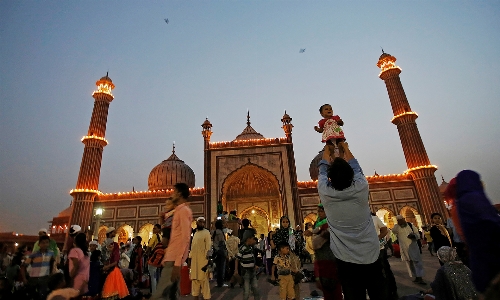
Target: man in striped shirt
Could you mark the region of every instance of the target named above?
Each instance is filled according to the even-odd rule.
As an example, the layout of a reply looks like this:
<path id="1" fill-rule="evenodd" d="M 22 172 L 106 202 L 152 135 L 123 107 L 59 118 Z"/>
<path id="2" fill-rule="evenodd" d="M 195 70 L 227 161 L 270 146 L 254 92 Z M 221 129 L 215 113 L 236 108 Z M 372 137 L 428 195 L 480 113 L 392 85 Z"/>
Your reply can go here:
<path id="1" fill-rule="evenodd" d="M 55 258 L 54 252 L 48 249 L 50 244 L 50 237 L 47 235 L 42 235 L 39 239 L 39 250 L 32 253 L 26 261 L 25 261 L 21 270 L 23 281 L 31 291 L 37 291 L 41 299 L 45 299 L 47 295 L 48 281 L 49 276 L 54 268 Z M 26 277 L 26 267 L 31 264 L 31 268 L 29 274 L 29 281 Z"/>
<path id="2" fill-rule="evenodd" d="M 239 274 L 243 277 L 244 281 L 244 286 L 243 299 L 248 300 L 250 295 L 250 290 L 251 288 L 255 300 L 260 300 L 260 295 L 258 289 L 258 281 L 256 277 L 256 269 L 254 252 L 254 248 L 255 242 L 254 235 L 252 231 L 245 231 L 243 237 L 242 242 L 242 246 L 240 246 L 238 254 L 236 256 L 235 269 L 238 270 L 238 263 L 240 266 Z"/>

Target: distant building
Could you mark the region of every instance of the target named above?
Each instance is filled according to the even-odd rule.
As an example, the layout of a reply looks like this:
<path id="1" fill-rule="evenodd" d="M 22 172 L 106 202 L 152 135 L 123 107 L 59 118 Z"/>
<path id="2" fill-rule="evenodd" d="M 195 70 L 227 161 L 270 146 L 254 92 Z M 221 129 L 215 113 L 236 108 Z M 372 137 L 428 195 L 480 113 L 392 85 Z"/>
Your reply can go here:
<path id="1" fill-rule="evenodd" d="M 52 221 L 52 233 L 56 234 L 71 224 L 77 224 L 93 232 L 99 221 L 98 237 L 103 240 L 106 228 L 112 226 L 118 229 L 118 241 L 124 241 L 135 235 L 142 235 L 144 242 L 150 237 L 153 225 L 159 222 L 159 216 L 164 209 L 165 200 L 170 197 L 175 183 L 184 182 L 191 187 L 190 206 L 195 217 L 203 216 L 211 223 L 221 212 L 221 208 L 225 211 L 236 210 L 238 217 L 249 219 L 260 234 L 279 226 L 279 218 L 283 215 L 289 216 L 293 224 L 302 224 L 307 221 L 314 221 L 319 200 L 316 184 L 318 173 L 317 165 L 322 153 L 313 158 L 310 168 L 311 181 L 301 182 L 297 181 L 292 135 L 292 119 L 287 113 L 281 119 L 285 137 L 266 138 L 252 128 L 248 114 L 247 125 L 233 141 L 212 141 L 212 125 L 208 119 L 203 122 L 202 127 L 204 164 L 203 187 L 195 188 L 195 175 L 191 168 L 178 157 L 174 148 L 171 156 L 153 168 L 148 178 L 148 191 L 128 191 L 108 194 L 98 191 L 103 148 L 107 145 L 105 136 L 108 108 L 113 99 L 112 90 L 115 86 L 107 75 L 96 82 L 97 89 L 93 94 L 95 101 L 88 133 L 81 139 L 85 146 L 76 187 L 70 193 L 73 198 L 72 205 Z M 394 115 L 391 122 L 397 126 L 408 169 L 402 174 L 379 175 L 367 176 L 370 187 L 369 203 L 373 211 L 392 228 L 395 216 L 400 214 L 419 226 L 430 222 L 430 214 L 437 211 L 446 216 L 446 210 L 434 173 L 437 169 L 429 160 L 415 121 L 418 116 L 411 108 L 404 92 L 399 76 L 401 69 L 395 65 L 396 57 L 383 53 L 376 64 L 381 70 L 379 77 L 385 82 Z M 104 209 L 102 216 L 97 220 L 95 213 L 97 208 Z"/>

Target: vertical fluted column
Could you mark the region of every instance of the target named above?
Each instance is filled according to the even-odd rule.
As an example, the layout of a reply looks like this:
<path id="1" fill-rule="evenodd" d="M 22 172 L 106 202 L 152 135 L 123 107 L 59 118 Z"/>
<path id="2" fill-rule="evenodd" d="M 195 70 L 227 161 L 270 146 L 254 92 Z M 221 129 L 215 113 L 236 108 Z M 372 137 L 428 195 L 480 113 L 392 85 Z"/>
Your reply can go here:
<path id="1" fill-rule="evenodd" d="M 204 139 L 204 197 L 205 211 L 207 223 L 206 225 L 209 229 L 212 221 L 211 210 L 211 160 L 209 148 L 210 148 L 210 140 L 212 133 L 212 125 L 207 118 L 202 125 L 203 130 L 202 131 L 202 135 Z"/>
<path id="2" fill-rule="evenodd" d="M 292 118 L 285 112 L 281 120 L 283 125 L 282 128 L 284 130 L 287 141 L 289 144 L 286 145 L 287 153 L 287 158 L 289 167 L 290 187 L 291 187 L 292 199 L 295 220 L 293 220 L 294 224 L 302 224 L 303 220 L 301 219 L 301 215 L 299 199 L 298 193 L 297 178 L 295 161 L 294 152 L 293 146 L 292 135 L 293 124 L 291 122 Z M 289 212 L 285 214 L 290 215 Z"/>
<path id="3" fill-rule="evenodd" d="M 94 106 L 87 134 L 81 139 L 84 146 L 84 150 L 79 173 L 75 189 L 70 192 L 73 198 L 72 207 L 72 213 L 70 219 L 70 225 L 75 224 L 80 225 L 83 230 L 87 230 L 88 226 L 92 223 L 93 209 L 93 203 L 98 192 L 103 149 L 108 143 L 105 137 L 108 112 L 109 106 L 114 98 L 111 92 L 114 87 L 111 79 L 107 75 L 96 82 L 97 90 L 93 92 Z"/>
<path id="4" fill-rule="evenodd" d="M 426 223 L 430 223 L 430 215 L 434 212 L 438 212 L 446 217 L 446 211 L 434 173 L 438 168 L 431 164 L 426 151 L 415 120 L 419 117 L 416 113 L 412 111 L 403 88 L 399 75 L 402 70 L 395 64 L 396 58 L 384 52 L 380 57 L 377 65 L 381 70 L 379 77 L 384 80 L 390 101 L 394 116 L 391 122 L 397 126 L 398 131 L 408 169 L 408 173 L 412 176 L 421 206 L 423 218 Z"/>

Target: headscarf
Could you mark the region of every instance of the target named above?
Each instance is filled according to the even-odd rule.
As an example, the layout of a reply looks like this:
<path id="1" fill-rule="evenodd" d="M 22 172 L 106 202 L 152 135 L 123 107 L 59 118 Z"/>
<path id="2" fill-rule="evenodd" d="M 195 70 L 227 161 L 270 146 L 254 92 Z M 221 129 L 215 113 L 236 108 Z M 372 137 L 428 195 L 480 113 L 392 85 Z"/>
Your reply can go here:
<path id="1" fill-rule="evenodd" d="M 451 262 L 455 261 L 456 257 L 457 254 L 455 249 L 448 246 L 443 246 L 439 248 L 437 252 L 438 259 L 444 264 L 444 263 Z"/>
<path id="2" fill-rule="evenodd" d="M 479 292 L 484 292 L 490 282 L 500 270 L 500 245 L 499 241 L 500 233 L 500 216 L 485 194 L 479 173 L 469 170 L 464 170 L 457 174 L 457 195 L 456 204 L 461 227 L 470 252 L 470 266 L 472 273 L 472 279 L 476 287 Z"/>
<path id="3" fill-rule="evenodd" d="M 285 242 L 289 244 L 291 250 L 294 250 L 295 246 L 295 238 L 293 234 L 293 228 L 292 230 L 290 219 L 286 216 L 282 216 L 280 219 L 280 228 L 276 233 L 273 238 L 276 245 L 276 246 L 281 243 Z M 289 226 L 288 228 L 284 228 L 282 224 L 283 219 L 287 219 L 289 222 Z"/>

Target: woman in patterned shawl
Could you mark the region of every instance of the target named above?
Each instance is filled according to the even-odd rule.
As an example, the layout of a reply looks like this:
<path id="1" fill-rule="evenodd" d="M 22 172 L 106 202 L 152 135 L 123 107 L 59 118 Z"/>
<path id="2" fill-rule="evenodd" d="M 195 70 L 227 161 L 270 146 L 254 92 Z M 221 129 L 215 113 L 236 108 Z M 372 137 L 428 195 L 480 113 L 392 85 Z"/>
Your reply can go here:
<path id="1" fill-rule="evenodd" d="M 435 279 L 431 284 L 431 289 L 425 292 L 433 295 L 438 300 L 455 300 L 476 299 L 478 298 L 478 294 L 471 280 L 471 270 L 460 261 L 456 261 L 456 249 L 446 246 L 444 246 L 438 249 L 437 254 L 438 258 L 444 264 L 436 273 Z"/>

